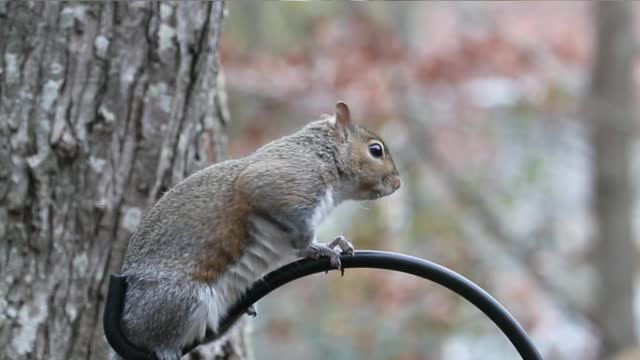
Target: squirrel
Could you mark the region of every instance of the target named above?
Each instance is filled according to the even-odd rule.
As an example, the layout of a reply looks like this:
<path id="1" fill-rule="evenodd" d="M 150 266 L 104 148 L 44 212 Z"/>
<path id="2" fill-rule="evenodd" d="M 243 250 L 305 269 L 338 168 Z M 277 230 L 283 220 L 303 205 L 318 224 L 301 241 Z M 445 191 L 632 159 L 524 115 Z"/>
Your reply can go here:
<path id="1" fill-rule="evenodd" d="M 353 254 L 353 245 L 340 235 L 328 243 L 317 243 L 315 236 L 316 227 L 331 210 L 344 200 L 372 200 L 391 194 L 401 186 L 400 178 L 388 148 L 380 137 L 351 121 L 350 110 L 344 102 L 337 102 L 334 116 L 323 115 L 297 132 L 269 143 L 247 156 L 214 164 L 190 175 L 164 194 L 150 210 L 131 238 L 125 256 L 121 273 L 128 278 L 122 321 L 124 334 L 133 344 L 152 350 L 160 360 L 175 360 L 180 358 L 182 348 L 203 339 L 207 328 L 215 332 L 226 310 L 260 277 L 297 258 L 329 257 L 331 265 L 340 269 L 340 253 Z"/>

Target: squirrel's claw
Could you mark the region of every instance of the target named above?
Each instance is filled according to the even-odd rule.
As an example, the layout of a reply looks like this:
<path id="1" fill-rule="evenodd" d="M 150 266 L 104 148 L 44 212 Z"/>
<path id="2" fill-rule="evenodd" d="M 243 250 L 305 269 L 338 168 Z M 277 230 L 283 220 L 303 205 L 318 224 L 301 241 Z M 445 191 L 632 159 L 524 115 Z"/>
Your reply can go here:
<path id="1" fill-rule="evenodd" d="M 337 246 L 339 248 L 342 254 L 353 255 L 354 253 L 354 248 L 352 244 L 344 238 L 345 237 L 341 235 L 339 236 L 338 236 L 331 242 L 327 245 L 334 250 Z"/>
<path id="2" fill-rule="evenodd" d="M 298 256 L 305 258 L 309 258 L 318 259 L 321 257 L 328 257 L 330 261 L 331 266 L 337 268 L 339 271 L 341 268 L 341 264 L 340 257 L 341 253 L 340 250 L 335 249 L 326 244 L 318 243 L 312 243 L 306 248 L 298 251 Z"/>
<path id="3" fill-rule="evenodd" d="M 255 304 L 253 304 L 246 310 L 246 314 L 251 317 L 255 317 L 257 316 L 257 312 Z"/>
<path id="4" fill-rule="evenodd" d="M 342 236 L 338 236 L 334 240 L 327 244 L 317 243 L 312 243 L 306 248 L 298 252 L 298 256 L 306 258 L 310 258 L 317 259 L 321 257 L 328 257 L 330 261 L 331 266 L 341 271 L 341 274 L 344 275 L 344 270 L 341 266 L 340 256 L 343 254 L 352 255 L 354 254 L 354 246 Z"/>
<path id="5" fill-rule="evenodd" d="M 350 255 L 354 255 L 354 248 L 351 242 L 347 241 L 344 237 L 344 236 L 341 235 L 336 237 L 333 241 L 328 244 L 329 247 L 333 249 L 337 248 L 340 249 L 342 255 L 343 254 Z M 344 276 L 344 268 L 338 267 L 338 268 L 341 272 L 341 276 Z"/>

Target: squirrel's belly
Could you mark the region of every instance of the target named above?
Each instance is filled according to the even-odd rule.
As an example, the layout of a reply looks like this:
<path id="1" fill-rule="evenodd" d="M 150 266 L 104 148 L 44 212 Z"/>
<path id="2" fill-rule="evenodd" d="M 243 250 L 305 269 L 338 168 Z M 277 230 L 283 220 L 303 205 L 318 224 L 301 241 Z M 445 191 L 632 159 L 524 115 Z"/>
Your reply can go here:
<path id="1" fill-rule="evenodd" d="M 219 319 L 223 314 L 224 308 L 220 301 L 221 297 L 216 295 L 212 287 L 205 284 L 199 284 L 200 288 L 198 291 L 198 302 L 193 311 L 189 320 L 187 328 L 180 342 L 182 347 L 192 344 L 197 340 L 202 340 L 205 336 L 206 328 L 216 329 Z"/>
<path id="2" fill-rule="evenodd" d="M 207 328 L 216 331 L 220 320 L 229 308 L 254 282 L 267 273 L 286 263 L 295 260 L 295 251 L 289 246 L 278 246 L 276 242 L 265 239 L 258 239 L 246 248 L 243 256 L 234 264 L 212 285 L 202 284 L 198 303 L 191 319 L 189 330 L 185 334 L 183 341 L 185 345 L 192 343 L 194 340 L 203 338 Z"/>

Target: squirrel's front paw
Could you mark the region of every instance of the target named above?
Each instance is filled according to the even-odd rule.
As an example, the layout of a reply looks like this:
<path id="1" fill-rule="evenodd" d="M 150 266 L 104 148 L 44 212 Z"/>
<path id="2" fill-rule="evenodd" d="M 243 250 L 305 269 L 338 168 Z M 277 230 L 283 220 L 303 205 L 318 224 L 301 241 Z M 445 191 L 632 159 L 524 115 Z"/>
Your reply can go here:
<path id="1" fill-rule="evenodd" d="M 344 276 L 344 269 L 342 269 L 341 264 L 340 255 L 344 254 L 351 255 L 355 254 L 353 245 L 342 236 L 338 236 L 334 240 L 327 244 L 317 243 L 313 243 L 306 248 L 298 252 L 298 256 L 306 258 L 310 258 L 317 259 L 321 257 L 328 257 L 332 266 L 335 267 L 342 272 Z"/>
<path id="2" fill-rule="evenodd" d="M 341 263 L 340 259 L 341 251 L 329 246 L 330 245 L 319 243 L 312 243 L 306 248 L 298 251 L 297 255 L 300 257 L 307 258 L 319 259 L 321 257 L 328 257 L 332 266 L 338 268 L 336 269 L 341 269 Z"/>
<path id="3" fill-rule="evenodd" d="M 342 254 L 354 255 L 354 248 L 352 244 L 344 238 L 345 237 L 341 235 L 339 236 L 338 236 L 331 242 L 327 245 L 332 249 L 339 248 Z"/>

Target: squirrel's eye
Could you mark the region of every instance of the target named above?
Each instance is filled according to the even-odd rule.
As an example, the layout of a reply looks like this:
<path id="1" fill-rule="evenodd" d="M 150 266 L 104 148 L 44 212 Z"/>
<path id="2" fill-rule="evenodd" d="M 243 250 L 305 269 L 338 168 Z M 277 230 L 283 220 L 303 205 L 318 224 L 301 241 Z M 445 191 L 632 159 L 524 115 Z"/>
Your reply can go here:
<path id="1" fill-rule="evenodd" d="M 378 143 L 374 143 L 369 145 L 369 151 L 371 155 L 375 158 L 382 158 L 383 156 L 384 155 L 382 146 Z"/>

